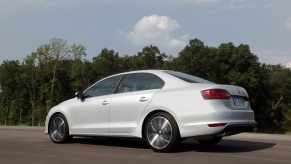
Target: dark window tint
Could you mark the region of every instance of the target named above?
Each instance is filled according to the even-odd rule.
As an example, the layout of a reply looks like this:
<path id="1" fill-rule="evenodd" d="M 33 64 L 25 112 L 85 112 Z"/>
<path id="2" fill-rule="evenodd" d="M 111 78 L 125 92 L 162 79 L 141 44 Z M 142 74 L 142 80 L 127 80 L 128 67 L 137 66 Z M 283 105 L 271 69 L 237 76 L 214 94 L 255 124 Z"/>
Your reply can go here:
<path id="1" fill-rule="evenodd" d="M 163 87 L 164 83 L 160 78 L 155 75 L 147 73 L 133 73 L 135 74 L 130 74 L 126 75 L 120 88 L 120 90 L 119 92 L 123 93 L 128 92 L 145 90 L 154 89 L 158 89 Z"/>
<path id="2" fill-rule="evenodd" d="M 118 83 L 122 76 L 121 75 L 119 76 L 115 76 L 101 81 L 90 88 L 85 92 L 85 96 L 88 97 L 92 97 L 105 95 L 112 94 L 115 92 L 115 89 Z"/>
<path id="3" fill-rule="evenodd" d="M 173 76 L 180 79 L 190 83 L 213 83 L 209 81 L 195 76 L 180 72 L 174 71 L 164 71 L 164 72 Z"/>

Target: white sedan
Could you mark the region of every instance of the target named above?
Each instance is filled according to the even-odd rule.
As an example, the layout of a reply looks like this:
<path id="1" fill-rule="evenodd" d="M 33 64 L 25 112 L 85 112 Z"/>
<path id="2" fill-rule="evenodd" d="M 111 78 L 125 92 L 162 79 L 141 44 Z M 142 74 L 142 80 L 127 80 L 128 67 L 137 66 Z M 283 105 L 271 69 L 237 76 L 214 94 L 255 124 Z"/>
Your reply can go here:
<path id="1" fill-rule="evenodd" d="M 172 150 L 179 144 L 181 139 L 192 137 L 200 143 L 209 145 L 217 143 L 225 136 L 231 135 L 250 130 L 255 126 L 254 114 L 250 106 L 248 95 L 245 89 L 237 86 L 216 84 L 200 78 L 187 74 L 179 72 L 167 70 L 141 70 L 112 75 L 97 82 L 84 91 L 76 93 L 76 97 L 66 101 L 52 108 L 46 117 L 45 132 L 49 134 L 53 142 L 58 143 L 68 142 L 74 136 L 103 136 L 126 137 L 138 137 L 146 140 L 148 144 L 154 151 L 163 152 Z"/>

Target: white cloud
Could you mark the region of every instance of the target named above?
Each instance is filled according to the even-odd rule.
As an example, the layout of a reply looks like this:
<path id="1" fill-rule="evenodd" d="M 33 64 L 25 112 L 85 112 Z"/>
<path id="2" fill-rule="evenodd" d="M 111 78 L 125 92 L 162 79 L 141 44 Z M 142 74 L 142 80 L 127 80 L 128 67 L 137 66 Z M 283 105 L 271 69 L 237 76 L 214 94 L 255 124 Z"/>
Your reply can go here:
<path id="1" fill-rule="evenodd" d="M 291 17 L 287 19 L 286 24 L 286 29 L 291 30 Z"/>
<path id="2" fill-rule="evenodd" d="M 291 69 L 291 61 L 290 61 L 284 65 L 286 66 L 286 67 Z"/>
<path id="3" fill-rule="evenodd" d="M 174 31 L 175 33 L 180 27 L 180 26 L 177 21 L 166 16 L 152 15 L 148 16 L 145 16 L 134 25 L 133 31 L 128 33 L 127 36 L 129 40 L 129 41 L 136 45 L 146 46 L 145 45 L 153 44 L 172 51 L 172 52 L 176 52 L 184 47 L 188 41 L 190 35 L 186 34 L 178 37 L 174 35 Z"/>

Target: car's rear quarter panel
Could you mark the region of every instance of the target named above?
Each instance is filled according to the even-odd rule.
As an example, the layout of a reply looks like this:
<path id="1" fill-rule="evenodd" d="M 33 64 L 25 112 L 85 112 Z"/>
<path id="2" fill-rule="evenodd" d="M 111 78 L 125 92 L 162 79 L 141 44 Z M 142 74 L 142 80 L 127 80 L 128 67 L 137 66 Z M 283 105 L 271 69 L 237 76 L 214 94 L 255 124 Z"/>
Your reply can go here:
<path id="1" fill-rule="evenodd" d="M 173 89 L 163 89 L 155 95 L 151 103 L 149 104 L 148 109 L 155 110 L 155 106 L 162 106 L 166 110 L 173 114 L 178 124 L 181 136 L 182 137 L 186 137 L 206 135 L 211 135 L 216 134 L 223 130 L 224 127 L 208 127 L 207 123 L 208 124 L 215 123 L 227 123 L 229 124 L 254 122 L 254 116 L 253 112 L 249 106 L 245 109 L 241 110 L 233 110 L 227 107 L 228 102 L 225 101 L 232 101 L 230 100 L 204 100 L 201 95 L 200 91 L 204 89 L 211 88 L 212 84 L 190 84 L 192 85 L 187 85 Z"/>
<path id="2" fill-rule="evenodd" d="M 201 95 L 200 95 L 196 93 L 201 92 L 197 89 L 190 89 L 187 87 L 180 88 L 179 86 L 179 88 L 162 90 L 155 95 L 148 107 L 148 109 L 153 110 L 155 109 L 158 110 L 159 106 L 168 112 L 171 113 L 177 122 L 180 130 L 181 135 L 183 136 L 184 132 L 184 126 L 190 123 L 193 123 L 193 120 L 197 120 L 199 118 L 204 115 L 205 111 L 199 111 L 200 107 L 204 101 Z M 149 110 L 148 113 L 150 112 Z"/>

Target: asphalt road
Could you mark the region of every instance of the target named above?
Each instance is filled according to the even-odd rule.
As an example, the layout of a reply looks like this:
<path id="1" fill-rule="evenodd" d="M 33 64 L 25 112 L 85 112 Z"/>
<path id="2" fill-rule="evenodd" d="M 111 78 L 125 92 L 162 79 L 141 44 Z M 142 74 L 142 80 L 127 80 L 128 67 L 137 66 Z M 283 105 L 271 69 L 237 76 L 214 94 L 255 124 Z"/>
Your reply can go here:
<path id="1" fill-rule="evenodd" d="M 0 127 L 0 164 L 8 164 L 12 163 L 19 164 L 40 164 L 44 163 L 51 164 L 56 164 L 60 163 L 67 164 L 84 164 L 88 163 L 101 164 L 121 163 L 128 164 L 156 163 L 163 164 L 167 164 L 171 163 L 178 164 L 190 163 L 193 164 L 231 163 L 236 164 L 261 164 L 259 163 L 268 164 L 284 164 L 286 163 L 291 164 L 291 136 L 279 135 L 255 134 L 241 134 L 225 138 L 222 142 L 212 147 L 204 147 L 191 140 L 187 140 L 183 142 L 180 149 L 174 153 L 156 153 L 147 147 L 146 143 L 142 141 L 134 139 L 102 138 L 78 138 L 74 139 L 73 143 L 67 144 L 55 144 L 51 142 L 49 136 L 44 133 L 44 129 L 39 127 L 32 128 L 28 127 Z"/>

